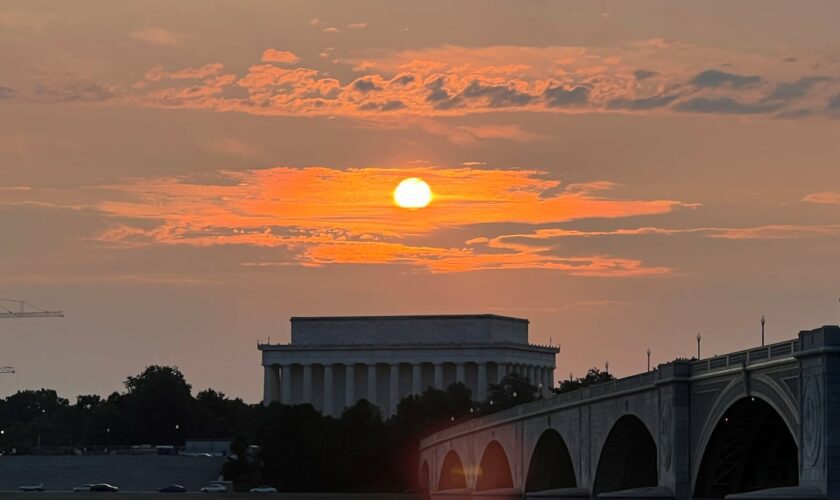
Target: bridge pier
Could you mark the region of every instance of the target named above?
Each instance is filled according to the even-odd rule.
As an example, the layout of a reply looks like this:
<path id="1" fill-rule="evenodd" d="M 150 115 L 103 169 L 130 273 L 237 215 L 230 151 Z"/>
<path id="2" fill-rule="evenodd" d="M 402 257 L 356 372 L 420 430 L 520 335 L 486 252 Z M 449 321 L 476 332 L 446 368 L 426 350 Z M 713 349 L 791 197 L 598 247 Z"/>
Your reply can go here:
<path id="1" fill-rule="evenodd" d="M 840 498 L 840 326 L 826 326 L 819 329 L 799 332 L 800 351 L 796 355 L 800 365 L 799 389 L 800 393 L 799 404 L 800 423 L 799 430 L 799 445 L 800 459 L 799 482 L 801 487 L 814 488 L 824 493 L 829 499 Z"/>
<path id="2" fill-rule="evenodd" d="M 687 499 L 691 497 L 690 436 L 691 413 L 690 396 L 690 365 L 686 363 L 673 363 L 657 367 L 659 378 L 657 382 L 659 395 L 658 441 L 658 485 L 669 490 L 675 499 Z"/>

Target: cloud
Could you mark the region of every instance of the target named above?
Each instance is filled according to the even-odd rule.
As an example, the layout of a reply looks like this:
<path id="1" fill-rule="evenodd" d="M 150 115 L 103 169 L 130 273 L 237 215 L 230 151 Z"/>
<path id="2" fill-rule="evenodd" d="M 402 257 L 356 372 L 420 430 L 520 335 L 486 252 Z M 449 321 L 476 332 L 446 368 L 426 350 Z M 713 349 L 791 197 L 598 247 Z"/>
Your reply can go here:
<path id="1" fill-rule="evenodd" d="M 0 86 L 0 99 L 10 99 L 14 98 L 16 93 L 14 89 L 10 88 L 11 87 Z"/>
<path id="2" fill-rule="evenodd" d="M 804 202 L 819 204 L 840 205 L 840 192 L 834 192 L 826 191 L 824 192 L 817 192 L 806 195 L 803 199 Z"/>
<path id="3" fill-rule="evenodd" d="M 353 87 L 357 90 L 363 93 L 367 93 L 373 91 L 382 90 L 382 87 L 376 84 L 372 78 L 359 78 L 352 83 Z"/>
<path id="4" fill-rule="evenodd" d="M 36 85 L 33 91 L 34 100 L 41 102 L 52 103 L 85 102 L 100 102 L 110 99 L 115 96 L 111 91 L 97 84 L 83 81 L 71 81 L 67 82 L 60 82 L 48 84 L 40 84 Z"/>
<path id="5" fill-rule="evenodd" d="M 658 72 L 645 70 L 634 70 L 633 74 L 636 80 L 645 80 L 649 78 L 653 77 L 659 74 Z"/>
<path id="6" fill-rule="evenodd" d="M 235 156 L 252 157 L 256 155 L 255 149 L 240 139 L 233 137 L 226 137 L 211 142 L 208 147 L 211 151 Z"/>
<path id="7" fill-rule="evenodd" d="M 367 23 L 363 22 L 359 22 L 357 23 L 352 23 L 347 25 L 346 28 L 351 29 L 363 29 L 367 27 Z"/>
<path id="8" fill-rule="evenodd" d="M 783 105 L 779 103 L 774 103 L 762 102 L 754 103 L 742 102 L 730 97 L 697 97 L 680 103 L 676 105 L 675 109 L 685 112 L 725 114 L 765 114 L 775 112 L 781 110 Z"/>
<path id="9" fill-rule="evenodd" d="M 153 67 L 134 87 L 139 93 L 129 102 L 146 106 L 188 108 L 266 115 L 304 116 L 343 116 L 383 124 L 391 117 L 393 122 L 403 122 L 406 115 L 421 117 L 460 116 L 476 113 L 504 111 L 570 113 L 615 111 L 625 113 L 684 113 L 758 115 L 797 118 L 833 113 L 833 98 L 840 88 L 840 78 L 829 75 L 804 75 L 794 79 L 774 80 L 763 76 L 710 69 L 696 73 L 680 68 L 681 61 L 661 62 L 662 49 L 655 45 L 636 45 L 629 48 L 591 49 L 576 47 L 489 47 L 473 48 L 450 46 L 431 49 L 375 54 L 356 59 L 335 59 L 336 64 L 348 66 L 360 76 L 342 80 L 322 70 L 301 66 L 295 54 L 268 48 L 261 59 L 283 65 L 254 64 L 242 73 L 224 73 L 220 63 L 171 71 Z M 671 51 L 696 51 L 673 43 Z M 769 71 L 778 66 L 778 59 L 772 58 L 773 66 L 762 60 Z M 694 59 L 718 54 L 690 54 Z M 201 82 L 182 81 L 193 77 L 205 79 Z M 636 69 L 644 62 L 650 69 Z"/>
<path id="10" fill-rule="evenodd" d="M 327 27 L 322 30 L 322 32 L 329 33 L 339 33 L 341 30 L 335 27 Z"/>
<path id="11" fill-rule="evenodd" d="M 712 69 L 701 72 L 688 82 L 698 87 L 708 87 L 715 88 L 725 86 L 729 86 L 735 88 L 739 88 L 757 85 L 763 81 L 762 77 L 755 75 L 741 75 Z"/>
<path id="12" fill-rule="evenodd" d="M 650 97 L 630 99 L 622 98 L 614 99 L 608 102 L 607 107 L 610 109 L 635 110 L 648 110 L 666 107 L 680 97 L 677 95 L 658 95 Z"/>
<path id="13" fill-rule="evenodd" d="M 560 182 L 536 170 L 500 170 L 465 167 L 447 169 L 423 167 L 407 169 L 366 168 L 342 170 L 321 167 L 299 168 L 280 167 L 260 170 L 220 171 L 212 175 L 141 179 L 122 184 L 96 187 L 102 198 L 95 206 L 97 210 L 121 222 L 96 236 L 99 241 L 122 248 L 155 245 L 187 245 L 199 247 L 234 245 L 285 249 L 299 265 L 316 266 L 335 264 L 404 264 L 434 272 L 458 272 L 495 269 L 548 269 L 583 276 L 632 276 L 668 273 L 669 268 L 646 266 L 639 260 L 607 255 L 559 255 L 550 247 L 506 243 L 482 246 L 475 240 L 463 247 L 440 242 L 434 235 L 444 229 L 460 231 L 479 225 L 511 223 L 544 224 L 587 218 L 618 218 L 668 213 L 682 204 L 667 200 L 627 200 L 607 196 L 613 185 L 605 182 L 571 185 L 562 190 Z M 405 210 L 394 206 L 390 194 L 401 178 L 419 175 L 431 185 L 436 198 L 431 205 L 407 218 Z"/>
<path id="14" fill-rule="evenodd" d="M 546 101 L 549 107 L 563 107 L 584 105 L 587 102 L 590 90 L 580 86 L 569 89 L 562 86 L 546 88 L 544 95 Z"/>
<path id="15" fill-rule="evenodd" d="M 300 61 L 300 58 L 292 52 L 283 50 L 267 49 L 262 53 L 262 62 L 270 62 L 282 64 L 294 64 Z"/>
<path id="16" fill-rule="evenodd" d="M 165 29 L 158 27 L 148 27 L 130 32 L 131 38 L 145 42 L 155 44 L 172 46 L 179 45 L 183 42 L 184 38 L 182 35 L 175 34 Z"/>

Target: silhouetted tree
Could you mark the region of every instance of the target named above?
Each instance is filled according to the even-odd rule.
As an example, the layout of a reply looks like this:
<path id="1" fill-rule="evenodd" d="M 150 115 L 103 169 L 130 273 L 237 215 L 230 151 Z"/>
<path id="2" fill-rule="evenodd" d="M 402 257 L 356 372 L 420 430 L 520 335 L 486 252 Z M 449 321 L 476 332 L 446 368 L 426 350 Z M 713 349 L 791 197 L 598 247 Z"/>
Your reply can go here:
<path id="1" fill-rule="evenodd" d="M 560 381 L 559 386 L 554 388 L 553 391 L 558 394 L 575 390 L 580 388 L 605 382 L 615 380 L 615 377 L 611 374 L 607 372 L 601 372 L 598 368 L 594 367 L 589 369 L 584 377 L 576 378 L 571 378 L 567 380 Z"/>
<path id="2" fill-rule="evenodd" d="M 191 386 L 186 382 L 182 373 L 175 367 L 153 365 L 146 368 L 140 375 L 128 377 L 125 382 L 126 392 L 124 404 L 124 416 L 127 421 L 129 434 L 135 443 L 165 444 L 182 444 L 185 437 L 203 434 L 204 429 L 199 428 L 198 408 L 195 400 L 191 394 Z"/>
<path id="3" fill-rule="evenodd" d="M 482 405 L 482 409 L 484 413 L 494 413 L 521 404 L 530 402 L 536 399 L 538 391 L 538 387 L 530 383 L 527 377 L 522 376 L 515 372 L 511 372 L 496 384 L 490 384 L 487 398 Z"/>

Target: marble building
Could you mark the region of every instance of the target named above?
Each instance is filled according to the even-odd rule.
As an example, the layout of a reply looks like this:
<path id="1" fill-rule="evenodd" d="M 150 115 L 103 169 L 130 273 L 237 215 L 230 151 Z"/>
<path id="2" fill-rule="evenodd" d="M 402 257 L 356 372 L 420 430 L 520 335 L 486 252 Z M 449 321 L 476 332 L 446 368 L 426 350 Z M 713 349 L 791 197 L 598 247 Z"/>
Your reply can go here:
<path id="1" fill-rule="evenodd" d="M 394 414 L 399 400 L 407 395 L 420 393 L 429 387 L 444 388 L 458 380 L 470 388 L 476 400 L 485 400 L 488 385 L 496 382 L 512 371 L 525 375 L 547 396 L 553 386 L 557 347 L 533 345 L 528 343 L 528 320 L 486 314 L 478 315 L 319 317 L 291 317 L 291 342 L 287 344 L 258 344 L 264 369 L 264 405 L 276 400 L 286 404 L 310 403 L 325 414 L 337 415 L 363 397 L 379 406 L 385 416 Z"/>

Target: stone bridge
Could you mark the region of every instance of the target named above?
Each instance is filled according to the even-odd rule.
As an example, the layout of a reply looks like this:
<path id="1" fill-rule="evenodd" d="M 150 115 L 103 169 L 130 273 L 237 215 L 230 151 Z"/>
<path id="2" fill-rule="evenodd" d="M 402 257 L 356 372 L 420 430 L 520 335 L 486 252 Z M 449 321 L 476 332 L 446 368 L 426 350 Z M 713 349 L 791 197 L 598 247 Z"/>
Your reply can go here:
<path id="1" fill-rule="evenodd" d="M 584 498 L 840 498 L 840 326 L 827 326 L 814 330 L 800 332 L 797 339 L 701 360 L 677 361 L 657 366 L 656 370 L 558 395 L 471 420 L 426 437 L 420 444 L 420 482 L 433 498 L 459 499 Z"/>

